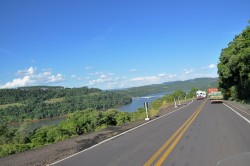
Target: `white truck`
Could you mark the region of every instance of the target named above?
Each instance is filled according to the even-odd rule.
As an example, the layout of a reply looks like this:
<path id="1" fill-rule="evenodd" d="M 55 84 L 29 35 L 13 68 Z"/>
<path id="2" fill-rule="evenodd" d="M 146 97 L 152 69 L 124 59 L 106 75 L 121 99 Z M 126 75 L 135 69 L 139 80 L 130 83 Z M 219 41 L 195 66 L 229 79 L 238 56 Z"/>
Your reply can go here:
<path id="1" fill-rule="evenodd" d="M 204 91 L 198 90 L 196 93 L 197 100 L 200 100 L 206 98 L 206 91 Z"/>

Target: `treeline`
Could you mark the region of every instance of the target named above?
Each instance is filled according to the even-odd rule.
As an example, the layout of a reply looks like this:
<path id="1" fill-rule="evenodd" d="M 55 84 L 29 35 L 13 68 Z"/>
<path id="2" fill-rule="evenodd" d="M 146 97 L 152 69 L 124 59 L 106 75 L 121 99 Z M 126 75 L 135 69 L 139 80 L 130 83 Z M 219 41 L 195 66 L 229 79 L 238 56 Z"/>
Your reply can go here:
<path id="1" fill-rule="evenodd" d="M 187 92 L 193 87 L 197 87 L 195 88 L 206 90 L 211 87 L 218 87 L 218 78 L 195 78 L 197 79 L 192 79 L 184 81 L 178 81 L 168 82 L 160 84 L 156 84 L 138 87 L 129 88 L 124 90 L 116 90 L 116 92 L 124 95 L 128 95 L 132 97 L 139 97 L 154 94 L 160 93 L 164 93 L 165 94 L 174 92 L 177 89 L 181 89 Z"/>
<path id="2" fill-rule="evenodd" d="M 219 87 L 222 91 L 224 94 L 225 98 L 233 100 L 238 100 L 248 102 L 250 102 L 250 28 L 248 25 L 243 32 L 235 37 L 232 42 L 229 43 L 227 48 L 224 48 L 221 53 L 219 60 L 218 68 L 219 80 Z"/>
<path id="3" fill-rule="evenodd" d="M 0 89 L 0 105 L 13 103 L 20 102 L 26 104 L 26 103 L 43 101 L 54 98 L 77 96 L 87 95 L 88 94 L 101 92 L 101 90 L 96 88 L 90 88 L 86 87 L 78 88 L 67 88 L 55 86 L 36 86 L 32 87 L 22 87 L 15 89 Z"/>
<path id="4" fill-rule="evenodd" d="M 83 87 L 83 88 L 65 88 L 35 87 L 37 88 L 13 89 L 0 90 L 0 98 L 3 103 L 14 103 L 19 102 L 23 105 L 16 105 L 0 108 L 0 116 L 6 118 L 9 123 L 14 122 L 21 122 L 25 120 L 35 119 L 39 119 L 55 117 L 64 115 L 78 111 L 87 109 L 104 110 L 118 106 L 127 104 L 132 102 L 132 99 L 128 96 L 108 91 L 102 91 L 99 89 Z M 57 99 L 60 98 L 60 100 L 52 102 L 49 102 L 49 99 Z"/>
<path id="5" fill-rule="evenodd" d="M 135 112 L 121 112 L 117 110 L 113 109 L 106 111 L 100 111 L 92 109 L 88 109 L 70 114 L 66 120 L 62 122 L 58 125 L 45 126 L 37 129 L 31 132 L 30 133 L 25 123 L 19 128 L 12 128 L 8 127 L 8 121 L 5 117 L 0 117 L 0 157 L 36 148 L 53 143 L 67 139 L 71 137 L 84 134 L 90 132 L 98 131 L 106 128 L 110 126 L 116 126 L 135 121 L 144 119 L 146 117 L 144 108 L 140 108 Z M 165 96 L 153 102 L 149 112 L 150 117 L 154 116 L 158 114 L 162 106 L 167 104 L 173 103 L 174 98 L 178 98 L 182 99 L 187 98 L 191 98 L 194 96 L 197 89 L 193 88 L 186 94 L 183 90 L 178 90 L 171 94 Z"/>

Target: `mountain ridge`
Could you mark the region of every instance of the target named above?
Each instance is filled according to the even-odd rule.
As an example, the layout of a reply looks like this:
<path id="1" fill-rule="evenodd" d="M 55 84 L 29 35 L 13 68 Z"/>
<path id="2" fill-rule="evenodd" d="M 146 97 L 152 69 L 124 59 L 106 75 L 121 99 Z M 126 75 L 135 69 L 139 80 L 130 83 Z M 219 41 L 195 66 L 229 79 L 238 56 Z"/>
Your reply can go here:
<path id="1" fill-rule="evenodd" d="M 139 97 L 148 95 L 153 94 L 162 93 L 167 94 L 179 89 L 181 89 L 187 92 L 193 87 L 203 90 L 205 90 L 210 87 L 218 87 L 218 77 L 212 78 L 214 77 L 203 77 L 199 78 L 196 78 L 192 79 L 184 80 L 165 82 L 158 84 L 154 84 L 137 87 L 133 87 L 119 90 L 111 90 L 119 93 L 128 95 L 132 97 Z"/>

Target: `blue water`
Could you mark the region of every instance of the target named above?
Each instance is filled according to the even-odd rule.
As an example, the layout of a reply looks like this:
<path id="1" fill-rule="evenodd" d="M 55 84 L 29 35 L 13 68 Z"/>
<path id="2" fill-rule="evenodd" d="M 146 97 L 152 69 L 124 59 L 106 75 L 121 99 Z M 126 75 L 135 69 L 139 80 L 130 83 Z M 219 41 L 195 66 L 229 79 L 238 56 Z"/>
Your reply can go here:
<path id="1" fill-rule="evenodd" d="M 137 111 L 138 108 L 143 107 L 144 107 L 144 103 L 147 102 L 148 102 L 150 108 L 150 106 L 152 101 L 153 101 L 161 97 L 163 97 L 163 95 L 161 94 L 156 94 L 158 95 L 154 95 L 142 97 L 132 98 L 132 103 L 129 104 L 124 106 L 118 107 L 117 109 L 121 111 L 128 112 L 133 112 Z"/>

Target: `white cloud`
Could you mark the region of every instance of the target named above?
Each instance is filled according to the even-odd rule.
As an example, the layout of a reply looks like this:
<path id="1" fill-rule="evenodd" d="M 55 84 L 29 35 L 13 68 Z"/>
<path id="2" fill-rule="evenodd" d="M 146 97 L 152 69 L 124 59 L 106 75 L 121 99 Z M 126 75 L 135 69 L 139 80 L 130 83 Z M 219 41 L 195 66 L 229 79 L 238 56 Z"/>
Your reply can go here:
<path id="1" fill-rule="evenodd" d="M 145 77 L 137 77 L 127 80 L 128 85 L 137 86 L 147 85 L 151 84 L 155 84 L 160 82 L 161 78 L 157 76 L 147 76 Z"/>
<path id="2" fill-rule="evenodd" d="M 132 72 L 137 72 L 137 69 L 130 69 L 130 72 L 134 73 Z"/>
<path id="3" fill-rule="evenodd" d="M 98 79 L 93 79 L 88 81 L 88 84 L 91 85 L 96 85 L 105 83 L 110 82 L 113 80 L 110 78 L 102 78 L 104 79 L 100 78 L 96 78 Z"/>
<path id="4" fill-rule="evenodd" d="M 36 71 L 37 70 L 33 67 L 29 67 L 28 69 L 20 70 L 17 71 L 17 75 L 33 75 Z"/>
<path id="5" fill-rule="evenodd" d="M 97 76 L 103 74 L 105 72 L 97 72 L 88 74 L 90 76 Z"/>
<path id="6" fill-rule="evenodd" d="M 215 64 L 211 64 L 207 66 L 200 68 L 203 70 L 211 69 L 215 69 L 217 66 Z"/>
<path id="7" fill-rule="evenodd" d="M 188 75 L 192 73 L 193 73 L 194 70 L 192 69 L 183 69 L 183 73 L 186 75 Z"/>
<path id="8" fill-rule="evenodd" d="M 94 78 L 87 77 L 89 78 L 88 81 L 88 85 L 93 86 L 91 85 L 96 85 L 106 83 L 111 82 L 115 79 L 112 76 L 116 75 L 114 73 L 102 72 L 97 72 L 89 74 L 91 76 L 96 77 Z"/>
<path id="9" fill-rule="evenodd" d="M 160 73 L 160 74 L 153 76 L 131 77 L 133 78 L 126 76 L 118 76 L 114 77 L 115 74 L 111 73 L 99 72 L 97 72 L 92 74 L 92 78 L 93 77 L 99 76 L 97 78 L 88 80 L 88 86 L 95 87 L 101 87 L 101 89 L 107 89 L 124 88 L 140 86 L 148 85 L 153 84 L 157 84 L 169 81 L 172 81 L 176 79 L 178 75 L 174 74 Z"/>
<path id="10" fill-rule="evenodd" d="M 211 69 L 217 68 L 216 67 L 216 65 L 214 64 L 210 64 L 208 68 Z"/>
<path id="11" fill-rule="evenodd" d="M 76 78 L 78 76 L 74 75 L 71 75 L 71 78 Z"/>
<path id="12" fill-rule="evenodd" d="M 85 68 L 86 70 L 90 70 L 94 68 L 93 66 L 86 66 Z"/>
<path id="13" fill-rule="evenodd" d="M 103 71 L 102 72 L 98 72 L 87 74 L 90 76 L 103 77 L 116 75 L 114 73 L 110 73 Z"/>
<path id="14" fill-rule="evenodd" d="M 45 71 L 41 73 L 35 74 L 36 70 L 32 67 L 28 68 L 30 69 L 20 70 L 16 73 L 24 76 L 21 78 L 17 78 L 3 85 L 0 85 L 1 90 L 2 89 L 7 88 L 14 88 L 23 86 L 27 86 L 48 84 L 61 82 L 65 80 L 64 76 L 61 74 L 52 75 L 52 72 L 50 71 Z"/>
<path id="15" fill-rule="evenodd" d="M 168 74 L 164 73 L 161 73 L 157 75 L 160 77 L 164 77 Z"/>
<path id="16" fill-rule="evenodd" d="M 177 77 L 177 75 L 175 74 L 170 74 L 167 76 L 171 79 Z"/>
<path id="17" fill-rule="evenodd" d="M 0 86 L 1 89 L 10 88 L 18 87 L 22 86 L 26 86 L 28 84 L 32 83 L 32 81 L 30 77 L 31 76 L 24 76 L 23 78 L 19 78 L 15 79 L 11 82 L 9 82 L 4 85 Z"/>
<path id="18" fill-rule="evenodd" d="M 139 76 L 135 77 L 123 76 L 116 76 L 116 74 L 104 72 L 98 72 L 91 74 L 88 80 L 87 81 L 87 85 L 91 87 L 97 87 L 103 89 L 110 89 L 125 88 L 141 86 L 153 84 L 159 84 L 165 82 L 180 80 L 185 80 L 197 78 L 202 77 L 217 77 L 216 73 L 212 72 L 213 73 L 207 73 L 201 72 L 197 73 L 194 69 L 183 69 L 181 73 L 177 75 L 178 74 L 171 73 L 173 74 L 165 73 L 163 72 L 155 75 L 147 76 Z"/>
<path id="19" fill-rule="evenodd" d="M 62 74 L 59 74 L 55 75 L 50 75 L 46 81 L 46 78 L 44 82 L 47 83 L 54 83 L 61 82 L 65 80 Z"/>
<path id="20" fill-rule="evenodd" d="M 99 76 L 101 77 L 100 78 L 104 79 L 109 77 L 108 76 L 108 75 L 103 74 Z"/>
<path id="21" fill-rule="evenodd" d="M 161 79 L 165 81 L 176 77 L 178 75 L 174 74 L 161 73 L 157 75 L 159 76 L 157 77 L 161 77 Z"/>

